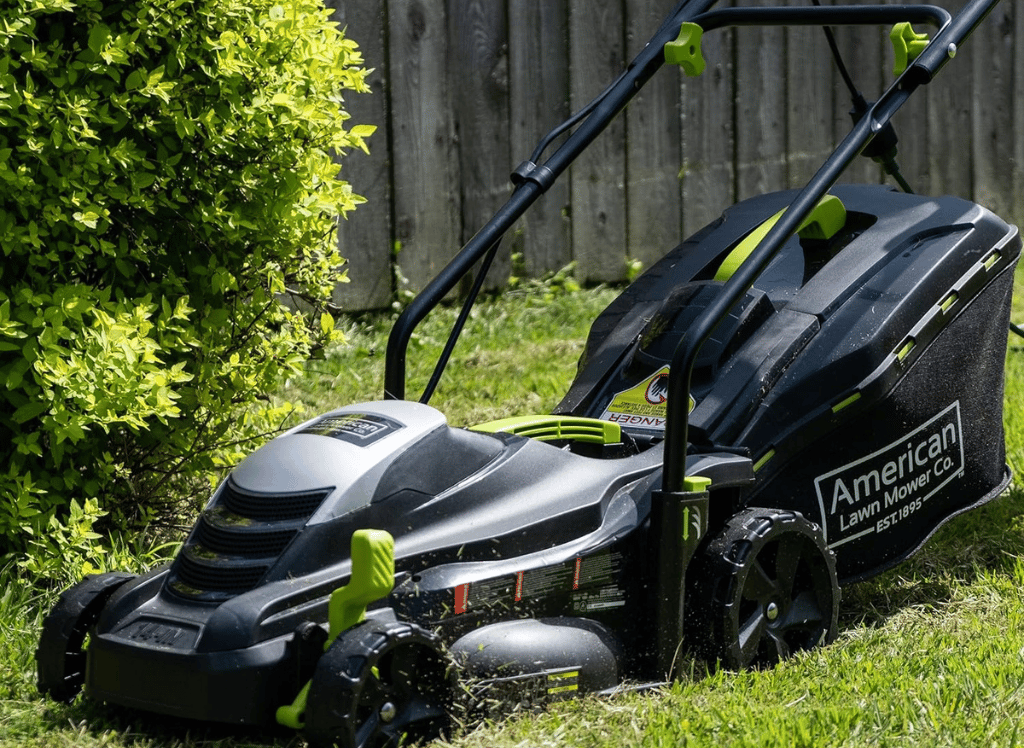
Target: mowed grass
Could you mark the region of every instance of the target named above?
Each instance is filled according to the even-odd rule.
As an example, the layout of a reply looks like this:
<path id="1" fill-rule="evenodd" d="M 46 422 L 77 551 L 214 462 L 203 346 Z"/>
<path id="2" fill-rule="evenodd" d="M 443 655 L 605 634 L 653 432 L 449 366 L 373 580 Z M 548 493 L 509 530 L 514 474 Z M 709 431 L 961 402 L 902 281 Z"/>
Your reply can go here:
<path id="1" fill-rule="evenodd" d="M 443 744 L 459 748 L 518 748 L 522 746 L 1007 746 L 1024 743 L 1024 729 L 1018 727 L 1024 702 L 1024 492 L 1017 484 L 1005 496 L 948 524 L 916 557 L 872 581 L 844 588 L 840 638 L 831 646 L 798 656 L 768 671 L 710 674 L 698 663 L 678 683 L 658 691 L 565 703 L 495 723 L 465 727 Z M 433 404 L 445 411 L 455 426 L 518 413 L 551 409 L 572 377 L 590 322 L 615 294 L 609 290 L 551 294 L 541 289 L 485 303 L 476 310 Z M 41 700 L 35 692 L 33 652 L 42 616 L 57 592 L 37 589 L 9 569 L 0 573 L 0 746 L 111 746 L 115 748 L 239 748 L 243 746 L 302 747 L 301 737 L 284 733 L 270 735 L 181 723 L 80 701 L 67 706 Z M 288 383 L 278 396 L 304 405 L 308 416 L 349 403 L 380 398 L 388 317 L 348 322 L 349 340 Z M 1018 476 L 1024 471 L 1024 342 L 1011 336 L 1006 369 L 1005 417 L 1008 459 Z M 455 311 L 448 310 L 420 330 L 410 349 L 410 397 L 419 396 Z M 1024 309 L 1018 292 L 1013 319 L 1024 322 Z"/>

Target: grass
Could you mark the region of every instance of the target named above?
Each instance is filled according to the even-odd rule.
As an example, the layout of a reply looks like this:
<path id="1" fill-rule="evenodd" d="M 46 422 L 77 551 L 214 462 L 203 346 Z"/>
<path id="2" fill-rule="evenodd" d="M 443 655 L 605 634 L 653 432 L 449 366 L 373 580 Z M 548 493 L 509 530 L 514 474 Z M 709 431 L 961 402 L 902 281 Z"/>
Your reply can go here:
<path id="1" fill-rule="evenodd" d="M 654 692 L 572 702 L 459 732 L 448 745 L 454 748 L 541 746 L 916 746 L 1013 745 L 1024 742 L 1018 723 L 1024 704 L 1024 492 L 1018 485 L 1006 496 L 947 525 L 916 557 L 878 578 L 844 589 L 840 639 L 828 648 L 802 654 L 768 671 L 708 674 L 699 666 L 673 686 Z M 589 323 L 614 294 L 604 289 L 582 293 L 525 293 L 478 308 L 456 353 L 457 363 L 434 399 L 457 426 L 517 412 L 548 410 L 557 402 L 574 370 Z M 79 701 L 69 706 L 42 701 L 35 693 L 33 651 L 43 612 L 52 605 L 57 592 L 38 589 L 12 569 L 0 570 L 0 657 L 6 666 L 0 674 L 0 747 L 239 748 L 246 746 L 300 747 L 302 738 L 288 734 L 272 735 L 186 724 Z M 303 404 L 310 414 L 354 401 L 380 398 L 387 318 L 374 317 L 348 323 L 349 344 L 332 351 L 286 385 L 279 396 Z M 1024 345 L 1012 339 L 1007 359 L 1006 428 L 1009 461 L 1019 476 L 1024 470 Z M 418 334 L 410 350 L 410 395 L 416 395 L 428 377 L 428 363 L 444 343 L 445 320 L 430 321 Z M 1013 318 L 1024 320 L 1019 293 Z"/>

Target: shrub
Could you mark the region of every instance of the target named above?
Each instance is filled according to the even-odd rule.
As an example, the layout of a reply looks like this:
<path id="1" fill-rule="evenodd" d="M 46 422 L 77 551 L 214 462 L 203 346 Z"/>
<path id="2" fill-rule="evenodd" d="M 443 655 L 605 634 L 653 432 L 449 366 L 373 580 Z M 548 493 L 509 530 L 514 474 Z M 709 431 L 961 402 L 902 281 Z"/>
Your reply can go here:
<path id="1" fill-rule="evenodd" d="M 16 0 L 0 9 L 0 294 L 0 455 L 0 553 L 44 552 L 59 557 L 65 550 L 84 560 L 96 527 L 134 528 L 167 516 L 176 499 L 194 492 L 211 470 L 237 458 L 239 442 L 268 432 L 283 416 L 263 396 L 335 334 L 325 306 L 341 265 L 334 242 L 334 222 L 361 200 L 338 176 L 335 154 L 363 144 L 372 127 L 347 126 L 341 91 L 366 91 L 361 57 L 314 0 Z M 301 316 L 275 301 L 287 288 L 301 291 L 313 313 Z M 73 507 L 78 531 L 67 532 Z"/>

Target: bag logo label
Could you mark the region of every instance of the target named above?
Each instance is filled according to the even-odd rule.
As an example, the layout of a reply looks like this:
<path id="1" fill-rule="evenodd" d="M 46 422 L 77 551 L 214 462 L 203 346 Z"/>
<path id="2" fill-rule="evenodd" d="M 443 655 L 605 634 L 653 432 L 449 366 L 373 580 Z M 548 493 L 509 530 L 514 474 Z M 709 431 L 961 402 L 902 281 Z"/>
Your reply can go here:
<path id="1" fill-rule="evenodd" d="M 869 534 L 889 531 L 921 509 L 933 495 L 963 473 L 965 465 L 959 402 L 955 402 L 911 432 L 875 452 L 814 479 L 826 543 L 833 548 Z"/>

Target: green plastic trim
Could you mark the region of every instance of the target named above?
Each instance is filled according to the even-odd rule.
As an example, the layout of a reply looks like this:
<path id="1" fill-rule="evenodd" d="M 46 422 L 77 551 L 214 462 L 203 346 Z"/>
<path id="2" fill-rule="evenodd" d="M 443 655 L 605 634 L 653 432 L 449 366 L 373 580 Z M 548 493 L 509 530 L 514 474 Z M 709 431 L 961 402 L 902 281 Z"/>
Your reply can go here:
<path id="1" fill-rule="evenodd" d="M 621 428 L 619 424 L 598 419 L 569 416 L 547 415 L 533 415 L 506 418 L 471 427 L 471 430 L 489 433 L 511 433 L 545 441 L 564 439 L 601 444 L 615 444 L 621 442 Z"/>
<path id="2" fill-rule="evenodd" d="M 697 77 L 705 70 L 706 64 L 701 48 L 703 29 L 695 23 L 686 22 L 681 25 L 680 34 L 675 41 L 669 42 L 664 46 L 664 54 L 666 63 L 680 66 L 688 77 Z"/>
<path id="3" fill-rule="evenodd" d="M 684 491 L 692 493 L 698 493 L 708 491 L 712 482 L 710 478 L 699 476 L 686 476 L 684 479 Z"/>
<path id="4" fill-rule="evenodd" d="M 916 59 L 927 46 L 929 42 L 929 36 L 926 32 L 919 34 L 913 30 L 911 23 L 907 22 L 896 23 L 890 33 L 890 39 L 892 43 L 894 52 L 894 75 L 898 77 L 904 73 L 911 62 Z"/>
<path id="5" fill-rule="evenodd" d="M 827 194 L 819 202 L 799 227 L 797 232 L 801 238 L 808 239 L 829 240 L 845 226 L 847 211 L 839 198 Z M 718 281 L 727 281 L 757 247 L 786 211 L 784 209 L 765 221 L 744 238 L 725 258 L 713 278 Z"/>
<path id="6" fill-rule="evenodd" d="M 754 473 L 758 471 L 768 463 L 776 454 L 776 450 L 772 448 L 761 457 L 753 466 Z"/>
<path id="7" fill-rule="evenodd" d="M 369 604 L 388 595 L 394 586 L 394 538 L 386 531 L 365 529 L 354 532 L 351 543 L 351 573 L 349 583 L 331 593 L 328 610 L 329 634 L 325 649 L 344 631 L 365 619 L 365 612 Z M 278 724 L 298 730 L 302 730 L 310 685 L 307 681 L 292 704 L 278 707 L 275 717 Z"/>
<path id="8" fill-rule="evenodd" d="M 861 399 L 861 392 L 856 392 L 833 406 L 832 411 L 833 413 L 837 413 L 852 405 L 860 399 Z"/>

